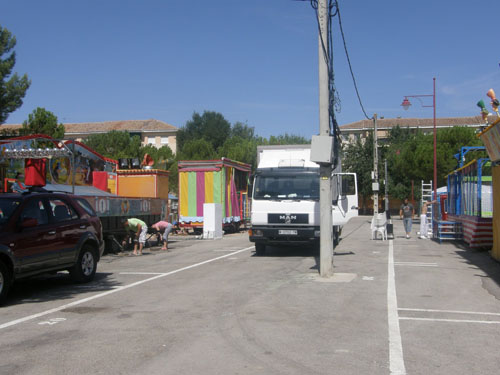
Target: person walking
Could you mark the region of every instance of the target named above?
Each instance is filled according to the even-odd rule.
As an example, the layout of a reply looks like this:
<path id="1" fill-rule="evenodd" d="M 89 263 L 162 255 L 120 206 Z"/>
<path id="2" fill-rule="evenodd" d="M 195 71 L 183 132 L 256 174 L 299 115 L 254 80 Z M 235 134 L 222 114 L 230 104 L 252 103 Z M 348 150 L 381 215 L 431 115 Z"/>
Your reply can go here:
<path id="1" fill-rule="evenodd" d="M 419 238 L 422 239 L 428 239 L 428 229 L 429 231 L 427 219 L 428 206 L 432 204 L 437 202 L 436 200 L 432 201 L 429 199 L 425 201 L 422 205 L 420 217 L 420 234 Z"/>
<path id="2" fill-rule="evenodd" d="M 412 226 L 412 222 L 414 214 L 414 208 L 412 204 L 408 202 L 408 198 L 404 198 L 404 202 L 400 207 L 400 217 L 403 221 L 404 227 L 406 234 L 406 238 L 409 239 L 410 237 Z"/>
<path id="3" fill-rule="evenodd" d="M 135 218 L 129 218 L 122 221 L 127 231 L 135 232 L 136 241 L 134 241 L 134 246 L 133 255 L 142 255 L 143 247 L 146 241 L 146 236 L 148 228 L 145 222 L 139 219 Z M 125 245 L 126 241 L 122 241 L 125 243 L 122 245 Z"/>
<path id="4" fill-rule="evenodd" d="M 171 232 L 173 228 L 172 224 L 166 221 L 160 221 L 152 225 L 152 228 L 156 229 L 159 233 L 163 231 L 162 241 L 163 239 L 163 247 L 160 249 L 163 250 L 168 251 L 168 236 L 170 232 Z"/>

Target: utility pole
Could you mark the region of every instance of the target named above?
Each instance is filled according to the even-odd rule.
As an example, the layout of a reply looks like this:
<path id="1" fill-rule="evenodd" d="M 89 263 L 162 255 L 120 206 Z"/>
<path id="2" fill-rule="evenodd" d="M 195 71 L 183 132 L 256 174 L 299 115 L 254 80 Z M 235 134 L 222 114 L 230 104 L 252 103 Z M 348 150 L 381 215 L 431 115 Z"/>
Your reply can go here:
<path id="1" fill-rule="evenodd" d="M 390 239 L 394 239 L 393 225 L 391 216 L 390 215 L 390 208 L 388 190 L 389 179 L 388 179 L 387 158 L 385 161 L 385 211 L 387 222 L 387 237 Z"/>
<path id="2" fill-rule="evenodd" d="M 333 259 L 332 200 L 331 177 L 332 168 L 331 164 L 320 164 L 320 277 L 329 277 L 333 275 Z M 330 103 L 329 80 L 329 69 L 327 61 L 329 35 L 328 24 L 328 0 L 318 0 L 319 42 L 319 120 L 320 126 L 319 137 L 330 137 L 330 120 L 329 107 Z"/>
<path id="3" fill-rule="evenodd" d="M 389 211 L 389 207 L 388 190 L 388 184 L 387 159 L 385 159 L 384 164 L 385 174 L 384 172 L 385 180 L 385 212 L 387 212 Z"/>
<path id="4" fill-rule="evenodd" d="M 379 190 L 378 171 L 378 148 L 377 125 L 377 114 L 374 114 L 373 118 L 374 124 L 374 162 L 373 181 L 372 188 L 374 195 L 374 218 L 378 213 L 378 194 Z"/>

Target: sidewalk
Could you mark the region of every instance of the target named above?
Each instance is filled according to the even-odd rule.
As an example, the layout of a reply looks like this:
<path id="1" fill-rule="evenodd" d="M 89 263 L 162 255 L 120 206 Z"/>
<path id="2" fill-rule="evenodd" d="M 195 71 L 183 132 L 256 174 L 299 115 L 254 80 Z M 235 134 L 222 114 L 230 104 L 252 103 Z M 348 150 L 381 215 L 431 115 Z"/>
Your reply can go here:
<path id="1" fill-rule="evenodd" d="M 491 258 L 488 252 L 468 249 L 465 244 L 456 242 L 444 242 L 440 244 L 434 240 L 419 239 L 416 233 L 419 229 L 418 222 L 413 224 L 411 239 L 406 239 L 402 220 L 394 219 L 394 239 L 389 241 L 371 240 L 370 225 L 371 215 L 353 219 L 343 231 L 343 238 L 336 252 L 340 255 L 350 248 L 355 253 L 363 253 L 366 259 L 373 258 L 374 281 L 383 275 L 376 275 L 381 270 L 374 265 L 384 261 L 387 265 L 388 320 L 390 348 L 390 365 L 393 370 L 403 366 L 407 374 L 452 374 L 457 373 L 491 374 L 500 372 L 500 358 L 497 348 L 500 342 L 500 264 Z M 336 256 L 334 261 L 338 270 L 349 266 L 342 257 Z M 391 323 L 391 281 L 394 288 L 393 320 Z M 399 331 L 391 337 L 391 326 Z M 392 350 L 399 345 L 400 350 Z"/>

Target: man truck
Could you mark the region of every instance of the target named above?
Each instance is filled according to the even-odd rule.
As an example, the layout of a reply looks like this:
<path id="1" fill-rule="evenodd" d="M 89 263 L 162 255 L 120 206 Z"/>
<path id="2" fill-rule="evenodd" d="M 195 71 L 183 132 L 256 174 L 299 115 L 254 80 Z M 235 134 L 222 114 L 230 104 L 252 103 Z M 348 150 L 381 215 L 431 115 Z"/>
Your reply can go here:
<path id="1" fill-rule="evenodd" d="M 264 255 L 267 245 L 319 245 L 320 232 L 319 165 L 310 159 L 311 145 L 280 145 L 278 146 L 257 146 L 257 168 L 254 176 L 251 213 L 251 228 L 249 232 L 249 240 L 255 243 L 256 255 Z M 357 182 L 355 173 L 341 173 L 339 165 L 332 173 L 332 201 L 331 205 L 333 228 L 333 241 L 334 247 L 338 244 L 342 228 L 350 218 L 358 216 Z"/>

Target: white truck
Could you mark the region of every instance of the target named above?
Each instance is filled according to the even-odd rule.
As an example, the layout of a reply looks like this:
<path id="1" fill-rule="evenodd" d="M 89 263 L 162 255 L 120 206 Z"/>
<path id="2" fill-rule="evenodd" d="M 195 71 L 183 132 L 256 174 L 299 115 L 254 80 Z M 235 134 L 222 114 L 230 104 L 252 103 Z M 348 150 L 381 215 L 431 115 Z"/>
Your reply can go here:
<path id="1" fill-rule="evenodd" d="M 251 228 L 249 232 L 249 240 L 255 243 L 256 255 L 263 255 L 267 245 L 297 245 L 306 244 L 319 245 L 320 231 L 319 174 L 319 165 L 310 160 L 311 145 L 281 145 L 277 146 L 257 146 L 257 169 L 254 177 L 251 212 Z M 333 239 L 334 247 L 338 244 L 342 226 L 346 224 L 350 218 L 358 216 L 357 182 L 355 173 L 339 173 L 340 167 L 332 173 L 332 199 Z"/>

